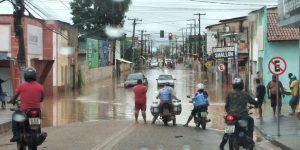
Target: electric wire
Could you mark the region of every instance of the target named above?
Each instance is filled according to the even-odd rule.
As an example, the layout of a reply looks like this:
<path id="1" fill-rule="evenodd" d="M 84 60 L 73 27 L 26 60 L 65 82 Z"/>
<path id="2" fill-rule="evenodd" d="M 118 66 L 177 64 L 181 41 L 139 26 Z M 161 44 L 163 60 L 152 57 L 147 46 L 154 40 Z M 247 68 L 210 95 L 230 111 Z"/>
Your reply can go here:
<path id="1" fill-rule="evenodd" d="M 252 6 L 276 6 L 274 5 L 270 5 L 266 4 L 268 5 L 260 4 L 256 4 L 252 3 L 254 4 L 246 3 L 239 3 L 225 2 L 214 1 L 200 0 L 189 0 L 195 2 L 207 3 L 218 4 L 233 5 L 237 5 Z"/>

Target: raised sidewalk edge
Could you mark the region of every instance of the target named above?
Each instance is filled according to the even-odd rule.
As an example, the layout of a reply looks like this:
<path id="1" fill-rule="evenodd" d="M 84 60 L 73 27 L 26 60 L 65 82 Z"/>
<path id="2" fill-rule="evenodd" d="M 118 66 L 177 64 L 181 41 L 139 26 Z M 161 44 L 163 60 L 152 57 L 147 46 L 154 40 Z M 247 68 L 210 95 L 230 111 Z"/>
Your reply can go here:
<path id="1" fill-rule="evenodd" d="M 293 149 L 278 141 L 274 138 L 264 132 L 263 129 L 261 129 L 255 126 L 256 131 L 260 132 L 258 133 L 260 134 L 267 140 L 269 141 L 276 146 L 284 150 L 293 150 Z"/>

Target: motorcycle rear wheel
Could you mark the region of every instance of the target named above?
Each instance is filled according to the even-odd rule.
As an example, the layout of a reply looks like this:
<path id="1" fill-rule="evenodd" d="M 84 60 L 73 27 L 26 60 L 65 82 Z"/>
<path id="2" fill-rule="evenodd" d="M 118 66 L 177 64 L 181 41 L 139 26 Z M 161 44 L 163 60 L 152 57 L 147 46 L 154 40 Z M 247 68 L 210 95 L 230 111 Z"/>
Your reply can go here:
<path id="1" fill-rule="evenodd" d="M 206 117 L 202 118 L 201 119 L 201 126 L 204 131 L 206 128 L 206 119 L 207 121 Z"/>
<path id="2" fill-rule="evenodd" d="M 26 150 L 26 146 L 21 142 L 17 142 L 17 150 Z"/>
<path id="3" fill-rule="evenodd" d="M 167 119 L 163 119 L 164 125 L 167 126 L 168 126 L 168 120 Z"/>

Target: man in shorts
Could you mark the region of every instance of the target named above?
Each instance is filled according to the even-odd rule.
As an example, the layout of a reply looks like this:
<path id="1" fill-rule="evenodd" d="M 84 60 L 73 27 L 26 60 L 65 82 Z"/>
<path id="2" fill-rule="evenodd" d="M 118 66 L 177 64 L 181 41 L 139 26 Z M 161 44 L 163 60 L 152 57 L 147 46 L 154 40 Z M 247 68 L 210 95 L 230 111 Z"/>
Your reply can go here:
<path id="1" fill-rule="evenodd" d="M 257 78 L 256 81 L 257 86 L 256 89 L 256 97 L 258 100 L 258 106 L 259 114 L 259 118 L 262 118 L 262 106 L 266 92 L 266 88 L 265 87 L 261 82 L 259 78 Z"/>
<path id="2" fill-rule="evenodd" d="M 289 86 L 290 86 L 291 92 L 291 99 L 289 103 L 290 107 L 291 107 L 292 111 L 290 114 L 290 115 L 294 115 L 295 114 L 296 108 L 299 102 L 298 95 L 299 97 L 299 93 L 298 91 L 299 87 L 299 83 L 295 75 L 292 75 L 291 80 L 291 82 Z"/>
<path id="3" fill-rule="evenodd" d="M 271 102 L 271 106 L 273 109 L 273 116 L 275 116 L 276 109 L 277 105 L 277 90 L 276 86 L 277 82 L 277 77 L 278 76 L 274 75 L 272 76 L 272 80 L 268 83 L 267 88 L 267 92 L 268 98 L 269 98 Z M 282 97 L 283 95 L 284 97 L 283 93 L 285 93 L 285 91 L 281 82 L 279 80 L 278 82 L 278 92 L 279 98 L 278 96 L 279 100 L 278 109 L 279 115 L 281 115 Z"/>
<path id="4" fill-rule="evenodd" d="M 135 96 L 135 117 L 136 123 L 138 123 L 138 119 L 139 111 L 141 110 L 143 118 L 145 124 L 147 123 L 146 120 L 146 99 L 147 87 L 144 85 L 143 84 L 141 79 L 138 79 L 137 81 L 137 85 L 133 87 L 133 91 Z"/>

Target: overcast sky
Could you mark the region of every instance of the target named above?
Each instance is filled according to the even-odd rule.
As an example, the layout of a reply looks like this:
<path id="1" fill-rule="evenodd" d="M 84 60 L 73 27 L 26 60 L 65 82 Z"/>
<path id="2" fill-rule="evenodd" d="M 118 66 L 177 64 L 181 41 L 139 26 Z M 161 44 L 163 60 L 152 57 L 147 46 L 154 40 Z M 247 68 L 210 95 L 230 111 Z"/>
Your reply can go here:
<path id="1" fill-rule="evenodd" d="M 165 38 L 168 32 L 171 32 L 178 35 L 179 29 L 188 27 L 188 23 L 195 23 L 192 21 L 186 21 L 189 19 L 193 19 L 198 18 L 193 14 L 198 13 L 206 13 L 206 15 L 201 17 L 201 30 L 204 31 L 206 26 L 217 23 L 221 19 L 227 19 L 235 17 L 246 16 L 250 11 L 261 8 L 264 5 L 277 5 L 277 0 L 132 0 L 129 10 L 126 14 L 127 18 L 124 27 L 124 29 L 128 36 L 132 36 L 132 21 L 128 20 L 128 18 L 137 18 L 142 20 L 136 27 L 137 30 L 146 30 L 154 38 L 156 43 L 160 41 L 168 41 L 165 39 L 157 39 L 160 30 L 165 30 Z M 72 24 L 69 3 L 72 0 L 27 0 L 39 8 L 29 8 L 30 11 L 38 17 L 44 19 L 52 19 L 64 21 Z M 12 9 L 11 4 L 7 2 L 0 3 L 0 14 L 5 14 L 12 13 Z M 34 13 L 33 9 L 40 14 Z"/>

